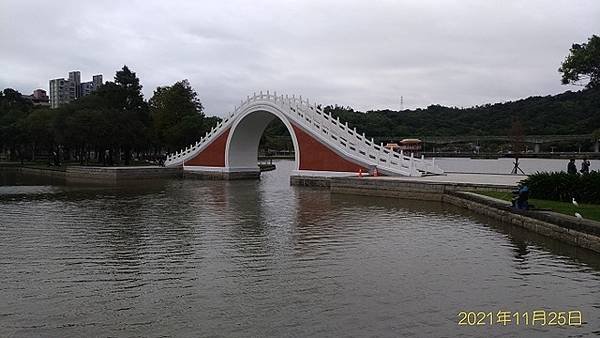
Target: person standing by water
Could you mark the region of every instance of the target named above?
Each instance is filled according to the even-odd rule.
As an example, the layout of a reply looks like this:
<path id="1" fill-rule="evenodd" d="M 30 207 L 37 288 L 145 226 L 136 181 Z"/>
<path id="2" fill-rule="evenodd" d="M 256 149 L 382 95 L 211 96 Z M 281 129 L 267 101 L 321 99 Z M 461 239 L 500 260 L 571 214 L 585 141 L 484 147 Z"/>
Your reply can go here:
<path id="1" fill-rule="evenodd" d="M 590 161 L 586 158 L 584 156 L 583 161 L 581 165 L 581 170 L 579 171 L 583 174 L 588 174 L 590 169 Z"/>
<path id="2" fill-rule="evenodd" d="M 575 162 L 575 159 L 571 158 L 567 166 L 567 173 L 570 174 L 577 174 L 577 170 Z"/>

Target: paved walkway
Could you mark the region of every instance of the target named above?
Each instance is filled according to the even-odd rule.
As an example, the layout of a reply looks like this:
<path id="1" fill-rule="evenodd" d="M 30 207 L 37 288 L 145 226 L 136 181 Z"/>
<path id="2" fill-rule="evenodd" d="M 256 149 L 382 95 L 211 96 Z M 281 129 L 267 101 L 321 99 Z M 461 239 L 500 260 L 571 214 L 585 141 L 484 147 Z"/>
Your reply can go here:
<path id="1" fill-rule="evenodd" d="M 501 175 L 489 174 L 451 173 L 446 175 L 442 175 L 418 177 L 389 176 L 371 177 L 367 179 L 382 180 L 387 180 L 417 182 L 445 183 L 458 184 L 494 185 L 503 186 L 517 186 L 519 182 L 527 177 L 523 175 Z"/>

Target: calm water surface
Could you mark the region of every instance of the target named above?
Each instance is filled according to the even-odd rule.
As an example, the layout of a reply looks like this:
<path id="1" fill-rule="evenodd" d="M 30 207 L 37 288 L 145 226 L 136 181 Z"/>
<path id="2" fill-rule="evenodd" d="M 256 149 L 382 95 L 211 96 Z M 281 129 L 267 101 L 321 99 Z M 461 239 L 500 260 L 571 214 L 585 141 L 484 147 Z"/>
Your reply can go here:
<path id="1" fill-rule="evenodd" d="M 286 336 L 529 337 L 588 337 L 600 335 L 600 255 L 538 236 L 450 206 L 434 203 L 330 194 L 326 191 L 288 186 L 292 162 L 279 162 L 279 170 L 264 174 L 262 181 L 231 182 L 170 180 L 118 188 L 53 185 L 0 171 L 0 307 L 0 337 L 161 336 L 221 336 L 225 337 Z M 521 325 L 466 327 L 457 325 L 459 311 L 532 311 L 542 309 L 549 311 L 581 310 L 585 321 L 581 327 L 528 327 Z"/>

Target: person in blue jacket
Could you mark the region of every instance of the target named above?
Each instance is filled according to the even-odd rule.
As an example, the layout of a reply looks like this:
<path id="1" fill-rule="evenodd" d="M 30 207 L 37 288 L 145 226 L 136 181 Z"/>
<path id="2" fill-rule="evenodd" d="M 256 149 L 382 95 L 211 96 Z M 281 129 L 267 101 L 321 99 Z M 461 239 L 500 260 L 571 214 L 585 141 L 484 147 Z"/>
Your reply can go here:
<path id="1" fill-rule="evenodd" d="M 520 186 L 519 190 L 512 192 L 516 195 L 512 200 L 512 204 L 513 208 L 519 209 L 522 210 L 528 210 L 529 208 L 528 200 L 529 196 L 529 189 L 527 185 L 524 184 Z"/>

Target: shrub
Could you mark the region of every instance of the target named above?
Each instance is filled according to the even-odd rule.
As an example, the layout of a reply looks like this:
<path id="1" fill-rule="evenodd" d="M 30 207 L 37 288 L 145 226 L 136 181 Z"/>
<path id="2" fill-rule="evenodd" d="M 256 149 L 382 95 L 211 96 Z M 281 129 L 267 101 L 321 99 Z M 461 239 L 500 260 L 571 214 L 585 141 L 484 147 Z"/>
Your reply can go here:
<path id="1" fill-rule="evenodd" d="M 588 174 L 582 175 L 567 174 L 566 172 L 538 172 L 529 176 L 521 182 L 529 187 L 531 198 L 570 202 L 574 197 L 578 202 L 600 204 L 600 171 L 593 171 Z"/>

